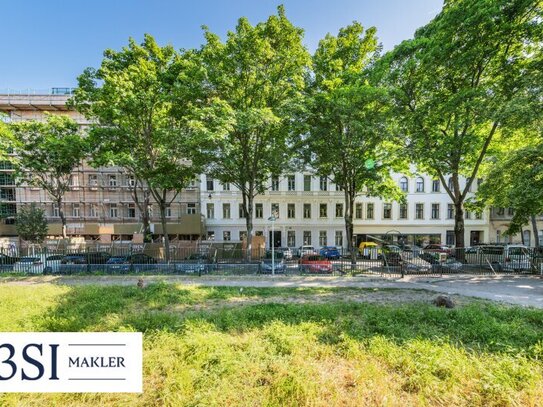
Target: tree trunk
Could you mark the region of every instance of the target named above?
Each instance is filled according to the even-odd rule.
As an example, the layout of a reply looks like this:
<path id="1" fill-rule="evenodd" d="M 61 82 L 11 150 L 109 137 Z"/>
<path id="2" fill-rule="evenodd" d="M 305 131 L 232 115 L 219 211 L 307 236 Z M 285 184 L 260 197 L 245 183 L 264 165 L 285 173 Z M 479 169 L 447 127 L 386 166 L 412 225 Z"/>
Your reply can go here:
<path id="1" fill-rule="evenodd" d="M 164 246 L 165 256 L 165 260 L 168 264 L 170 261 L 170 246 L 169 237 L 167 229 L 166 208 L 166 204 L 164 201 L 159 203 L 162 228 Z"/>
<path id="2" fill-rule="evenodd" d="M 455 238 L 455 248 L 461 248 L 465 247 L 465 239 L 464 235 L 465 231 L 464 222 L 464 214 L 462 202 L 454 202 L 455 212 L 455 224 L 454 228 Z"/>
<path id="3" fill-rule="evenodd" d="M 345 193 L 345 204 L 346 208 L 345 213 L 345 227 L 346 231 L 347 247 L 350 254 L 351 262 L 352 266 L 356 264 L 356 251 L 354 246 L 353 237 L 354 232 L 353 219 L 354 197 L 347 190 Z"/>
<path id="4" fill-rule="evenodd" d="M 539 243 L 539 238 L 537 224 L 536 216 L 532 214 L 531 218 L 532 230 L 533 230 L 534 238 L 534 247 L 539 248 L 540 242 Z"/>
<path id="5" fill-rule="evenodd" d="M 57 198 L 57 203 L 59 210 L 59 216 L 61 220 L 62 228 L 62 235 L 63 239 L 67 239 L 67 231 L 66 218 L 63 210 L 62 201 L 62 197 L 58 197 L 60 198 Z"/>
<path id="6" fill-rule="evenodd" d="M 521 237 L 521 242 L 524 246 L 525 244 L 524 231 L 522 227 L 521 227 L 520 231 Z"/>
<path id="7" fill-rule="evenodd" d="M 144 198 L 140 208 L 140 213 L 143 231 L 143 238 L 145 243 L 151 242 L 150 217 L 149 211 L 150 203 L 150 197 L 149 193 L 144 191 Z"/>
<path id="8" fill-rule="evenodd" d="M 253 198 L 249 196 L 243 196 L 243 205 L 244 205 L 247 234 L 246 241 L 247 245 L 246 250 L 246 258 L 249 262 L 252 258 L 252 248 L 253 226 Z"/>

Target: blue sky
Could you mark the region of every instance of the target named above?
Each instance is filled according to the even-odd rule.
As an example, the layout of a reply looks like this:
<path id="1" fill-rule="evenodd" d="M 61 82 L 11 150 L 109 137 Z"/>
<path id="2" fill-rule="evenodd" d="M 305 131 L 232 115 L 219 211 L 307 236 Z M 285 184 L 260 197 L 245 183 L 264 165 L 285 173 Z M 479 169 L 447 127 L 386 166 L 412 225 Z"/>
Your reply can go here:
<path id="1" fill-rule="evenodd" d="M 281 1 L 263 0 L 233 0 L 229 1 L 209 0 L 70 0 L 28 0 L 2 2 L 0 20 L 3 36 L 0 46 L 0 89 L 46 89 L 52 87 L 75 86 L 77 76 L 88 66 L 97 67 L 100 63 L 103 50 L 107 48 L 118 49 L 127 43 L 127 39 L 131 36 L 140 42 L 146 32 L 152 34 L 160 44 L 170 43 L 177 48 L 198 47 L 202 42 L 201 25 L 206 25 L 221 36 L 234 27 L 239 16 L 246 16 L 253 24 L 263 20 L 269 15 L 276 12 L 277 4 L 284 4 L 288 18 L 305 30 L 305 43 L 313 52 L 319 40 L 328 32 L 335 34 L 339 28 L 357 20 L 366 27 L 375 26 L 380 40 L 386 50 L 413 36 L 415 30 L 429 21 L 439 12 L 443 4 L 443 0 L 286 0 Z"/>

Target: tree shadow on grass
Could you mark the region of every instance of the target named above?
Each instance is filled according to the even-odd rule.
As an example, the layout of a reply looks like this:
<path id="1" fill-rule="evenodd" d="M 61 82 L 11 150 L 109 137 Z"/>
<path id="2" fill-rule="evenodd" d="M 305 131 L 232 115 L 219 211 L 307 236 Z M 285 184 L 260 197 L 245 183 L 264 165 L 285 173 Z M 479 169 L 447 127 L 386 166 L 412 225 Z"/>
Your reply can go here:
<path id="1" fill-rule="evenodd" d="M 502 352 L 521 353 L 536 346 L 543 337 L 543 311 L 539 310 L 497 305 L 486 302 L 475 302 L 452 310 L 433 307 L 429 304 L 419 303 L 404 305 L 384 305 L 348 302 L 321 304 L 265 304 L 192 312 L 173 312 L 167 308 L 174 304 L 195 304 L 217 299 L 221 300 L 240 295 L 238 287 L 184 287 L 160 283 L 151 285 L 142 290 L 136 287 L 116 286 L 89 286 L 73 287 L 58 304 L 33 321 L 36 327 L 44 331 L 106 331 L 129 330 L 145 332 L 156 331 L 183 332 L 188 322 L 203 321 L 213 326 L 218 331 L 231 334 L 260 329 L 277 321 L 291 326 L 307 322 L 318 323 L 322 328 L 319 339 L 323 343 L 336 344 L 345 336 L 361 341 L 377 336 L 384 336 L 399 344 L 414 339 L 444 340 L 464 348 L 489 352 Z M 245 295 L 271 296 L 288 292 L 283 289 L 256 289 L 245 288 Z M 313 291 L 305 289 L 297 293 L 309 294 Z"/>

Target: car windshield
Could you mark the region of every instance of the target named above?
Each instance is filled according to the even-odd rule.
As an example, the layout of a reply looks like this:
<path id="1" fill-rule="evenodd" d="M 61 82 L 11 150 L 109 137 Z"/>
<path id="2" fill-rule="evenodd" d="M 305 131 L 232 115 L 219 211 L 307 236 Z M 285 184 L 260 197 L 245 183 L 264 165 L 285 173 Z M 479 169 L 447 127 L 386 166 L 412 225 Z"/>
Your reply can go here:
<path id="1" fill-rule="evenodd" d="M 307 260 L 310 261 L 319 261 L 324 260 L 324 257 L 322 256 L 308 256 Z"/>
<path id="2" fill-rule="evenodd" d="M 514 247 L 509 249 L 509 254 L 512 255 L 522 255 L 526 254 L 526 250 L 524 248 L 520 247 Z"/>

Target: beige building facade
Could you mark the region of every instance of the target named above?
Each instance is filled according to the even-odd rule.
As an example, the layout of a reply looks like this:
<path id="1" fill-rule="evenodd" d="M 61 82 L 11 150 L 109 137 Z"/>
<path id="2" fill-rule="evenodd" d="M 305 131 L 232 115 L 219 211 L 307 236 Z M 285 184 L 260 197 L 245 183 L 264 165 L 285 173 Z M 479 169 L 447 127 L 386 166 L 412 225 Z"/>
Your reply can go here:
<path id="1" fill-rule="evenodd" d="M 118 167 L 93 167 L 83 162 L 71 175 L 71 188 L 64 198 L 64 210 L 67 220 L 67 232 L 70 237 L 81 237 L 86 240 L 106 242 L 140 240 L 142 229 L 140 212 L 133 198 L 135 179 Z M 17 185 L 10 163 L 0 163 L 0 237 L 16 237 L 14 219 L 19 207 L 33 203 L 40 205 L 45 211 L 49 225 L 49 235 L 58 237 L 61 233 L 59 209 L 44 190 L 26 185 Z M 53 89 L 49 93 L 44 92 L 21 94 L 0 94 L 0 113 L 4 113 L 4 121 L 13 122 L 31 120 L 43 120 L 46 113 L 69 116 L 83 127 L 89 124 L 83 116 L 66 105 L 72 89 Z M 173 241 L 198 240 L 206 236 L 205 219 L 201 216 L 199 184 L 195 182 L 193 186 L 182 191 L 173 201 L 167 212 L 168 218 L 168 233 Z M 162 233 L 158 207 L 151 202 L 151 230 L 154 240 L 160 240 Z"/>

